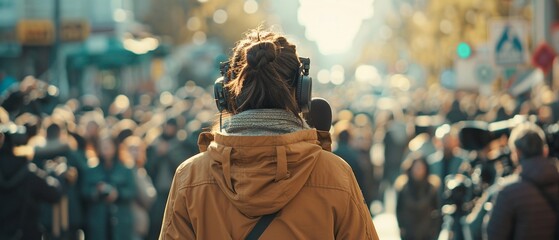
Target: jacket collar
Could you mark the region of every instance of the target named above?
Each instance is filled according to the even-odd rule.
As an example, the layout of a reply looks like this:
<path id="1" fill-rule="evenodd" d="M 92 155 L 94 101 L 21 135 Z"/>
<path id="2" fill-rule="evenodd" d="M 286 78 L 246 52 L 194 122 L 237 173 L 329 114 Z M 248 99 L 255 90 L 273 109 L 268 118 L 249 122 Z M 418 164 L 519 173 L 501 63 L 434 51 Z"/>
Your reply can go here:
<path id="1" fill-rule="evenodd" d="M 313 131 L 317 134 L 316 135 L 317 144 L 320 145 L 323 150 L 327 151 L 331 151 L 332 140 L 329 132 L 313 129 L 309 129 L 311 130 L 304 130 L 307 131 Z M 215 140 L 216 136 L 224 136 L 216 132 L 203 132 L 199 135 L 198 140 L 198 145 L 200 152 L 204 152 L 207 151 L 208 147 L 209 146 L 211 142 Z"/>
<path id="2" fill-rule="evenodd" d="M 559 172 L 555 163 L 556 159 L 552 159 L 540 157 L 534 157 L 536 158 L 524 159 L 520 161 L 522 169 L 520 175 L 523 178 L 527 178 L 539 184 L 546 184 L 555 183 L 559 182 Z"/>

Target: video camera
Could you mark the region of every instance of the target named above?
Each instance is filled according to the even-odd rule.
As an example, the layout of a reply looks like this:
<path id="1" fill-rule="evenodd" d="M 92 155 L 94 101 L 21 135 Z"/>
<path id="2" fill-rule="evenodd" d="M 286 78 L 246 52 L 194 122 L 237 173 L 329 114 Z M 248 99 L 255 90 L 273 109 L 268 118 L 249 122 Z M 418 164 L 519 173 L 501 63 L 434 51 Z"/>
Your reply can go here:
<path id="1" fill-rule="evenodd" d="M 507 120 L 490 123 L 482 121 L 463 121 L 459 123 L 460 125 L 459 138 L 461 146 L 463 149 L 471 151 L 478 151 L 484 149 L 493 141 L 505 135 L 509 135 L 512 128 L 521 123 L 527 121 L 527 116 L 518 115 Z"/>
<path id="2" fill-rule="evenodd" d="M 459 140 L 463 149 L 471 151 L 476 151 L 484 149 L 493 141 L 505 135 L 509 136 L 512 129 L 519 124 L 525 122 L 533 122 L 539 125 L 543 130 L 546 136 L 546 141 L 550 151 L 549 156 L 555 158 L 559 157 L 559 123 L 547 125 L 538 124 L 536 116 L 518 115 L 510 119 L 491 123 L 480 121 L 464 121 L 460 123 L 462 125 L 459 134 Z M 495 156 L 491 158 L 496 160 L 500 156 Z M 506 151 L 502 154 L 507 154 Z"/>

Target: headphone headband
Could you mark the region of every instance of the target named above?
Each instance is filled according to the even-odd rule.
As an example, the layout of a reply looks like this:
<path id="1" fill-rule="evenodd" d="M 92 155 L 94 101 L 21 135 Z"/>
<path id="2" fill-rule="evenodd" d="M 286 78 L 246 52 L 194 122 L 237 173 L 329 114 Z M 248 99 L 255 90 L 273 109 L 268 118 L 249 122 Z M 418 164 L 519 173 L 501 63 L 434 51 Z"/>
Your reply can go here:
<path id="1" fill-rule="evenodd" d="M 296 98 L 299 109 L 302 113 L 310 112 L 310 106 L 312 87 L 312 79 L 309 75 L 310 69 L 310 58 L 299 57 L 299 60 L 301 63 L 297 72 L 294 86 L 296 91 Z M 230 81 L 228 74 L 230 66 L 230 61 L 226 61 L 224 62 L 220 62 L 220 70 L 221 76 L 215 81 L 214 86 L 214 96 L 218 110 L 221 112 L 224 110 L 229 110 L 229 91 L 226 87 L 226 84 Z M 233 78 L 236 76 L 232 76 Z"/>

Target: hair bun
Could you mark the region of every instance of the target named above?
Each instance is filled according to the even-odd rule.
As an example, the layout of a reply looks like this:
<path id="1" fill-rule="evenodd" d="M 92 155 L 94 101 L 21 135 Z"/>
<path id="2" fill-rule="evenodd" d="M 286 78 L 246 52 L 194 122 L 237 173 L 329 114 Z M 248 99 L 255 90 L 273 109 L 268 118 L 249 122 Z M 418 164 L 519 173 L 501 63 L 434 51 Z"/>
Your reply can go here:
<path id="1" fill-rule="evenodd" d="M 277 55 L 277 51 L 276 47 L 274 43 L 269 41 L 263 41 L 255 44 L 247 48 L 246 57 L 248 65 L 253 68 L 259 69 L 267 65 L 275 60 Z"/>

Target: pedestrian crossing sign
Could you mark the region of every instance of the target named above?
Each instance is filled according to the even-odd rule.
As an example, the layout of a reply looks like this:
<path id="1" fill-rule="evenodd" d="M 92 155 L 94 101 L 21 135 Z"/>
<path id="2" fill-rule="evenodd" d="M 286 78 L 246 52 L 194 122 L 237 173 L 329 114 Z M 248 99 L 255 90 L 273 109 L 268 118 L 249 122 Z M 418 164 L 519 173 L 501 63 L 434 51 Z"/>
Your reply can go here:
<path id="1" fill-rule="evenodd" d="M 527 24 L 524 20 L 515 20 L 507 19 L 505 20 L 495 20 L 491 22 L 489 32 L 490 30 L 491 41 L 494 51 L 494 60 L 497 65 L 506 66 L 525 64 L 527 61 L 528 55 L 526 46 Z"/>

